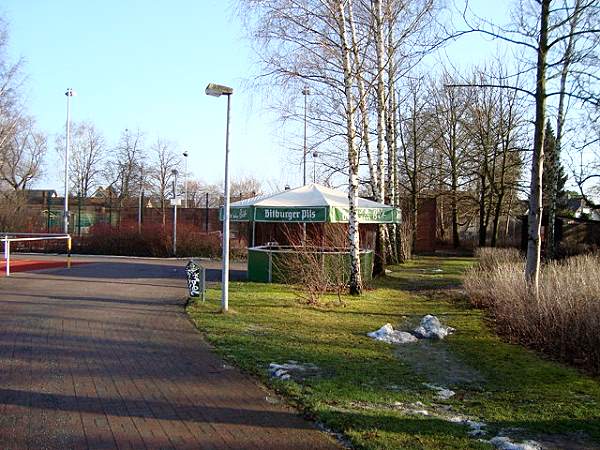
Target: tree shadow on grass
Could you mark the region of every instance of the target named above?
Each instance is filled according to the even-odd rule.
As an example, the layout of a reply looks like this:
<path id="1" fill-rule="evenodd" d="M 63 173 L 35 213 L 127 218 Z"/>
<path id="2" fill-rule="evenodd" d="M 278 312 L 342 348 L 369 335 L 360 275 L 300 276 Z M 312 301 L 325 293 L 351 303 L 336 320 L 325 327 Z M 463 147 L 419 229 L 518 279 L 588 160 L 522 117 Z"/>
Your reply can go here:
<path id="1" fill-rule="evenodd" d="M 382 435 L 381 442 L 392 443 L 403 449 L 442 448 L 456 449 L 473 448 L 493 448 L 490 444 L 479 441 L 480 437 L 470 437 L 467 433 L 471 430 L 467 424 L 454 423 L 437 416 L 406 415 L 378 410 L 363 411 L 346 411 L 330 410 L 322 413 L 320 418 L 326 425 L 336 429 L 342 429 L 359 440 L 361 444 L 369 448 L 377 448 L 378 437 Z M 488 440 L 498 435 L 507 436 L 517 442 L 532 440 L 546 443 L 548 449 L 589 450 L 600 448 L 600 426 L 597 418 L 583 419 L 572 419 L 567 418 L 552 420 L 537 420 L 493 421 L 487 422 L 485 427 L 486 433 L 480 438 Z"/>

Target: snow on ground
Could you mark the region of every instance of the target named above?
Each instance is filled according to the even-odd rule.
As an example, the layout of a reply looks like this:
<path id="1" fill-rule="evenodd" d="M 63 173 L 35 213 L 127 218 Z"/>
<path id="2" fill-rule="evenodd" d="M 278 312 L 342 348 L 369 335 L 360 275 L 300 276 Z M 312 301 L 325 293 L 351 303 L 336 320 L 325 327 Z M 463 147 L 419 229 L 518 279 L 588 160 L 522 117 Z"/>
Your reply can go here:
<path id="1" fill-rule="evenodd" d="M 293 377 L 303 378 L 309 375 L 314 374 L 319 371 L 319 367 L 311 363 L 300 364 L 296 361 L 290 360 L 286 363 L 280 364 L 272 362 L 269 365 L 268 371 L 271 377 L 280 379 L 284 381 L 289 380 Z"/>
<path id="2" fill-rule="evenodd" d="M 424 383 L 422 384 L 430 389 L 438 391 L 437 392 L 437 399 L 442 400 L 447 400 L 456 394 L 455 393 L 455 392 L 449 389 L 433 384 L 428 383 Z"/>
<path id="3" fill-rule="evenodd" d="M 453 327 L 443 326 L 437 317 L 432 315 L 425 315 L 422 319 L 419 325 L 412 333 L 398 330 L 394 330 L 393 326 L 389 323 L 387 323 L 377 330 L 366 334 L 376 340 L 392 344 L 403 344 L 417 342 L 418 338 L 427 339 L 443 339 L 448 335 L 455 331 Z"/>
<path id="4" fill-rule="evenodd" d="M 514 443 L 510 438 L 503 436 L 496 436 L 488 442 L 493 445 L 500 450 L 542 450 L 542 446 L 534 441 L 526 441 L 522 443 Z"/>
<path id="5" fill-rule="evenodd" d="M 422 318 L 419 326 L 412 332 L 419 338 L 432 339 L 443 339 L 447 336 L 455 331 L 455 329 L 447 326 L 443 326 L 437 317 L 432 315 L 427 315 Z"/>
<path id="6" fill-rule="evenodd" d="M 418 339 L 410 333 L 397 330 L 394 330 L 391 324 L 387 323 L 379 329 L 373 332 L 367 333 L 367 337 L 368 336 L 376 340 L 392 344 L 403 344 L 412 342 L 416 342 Z"/>

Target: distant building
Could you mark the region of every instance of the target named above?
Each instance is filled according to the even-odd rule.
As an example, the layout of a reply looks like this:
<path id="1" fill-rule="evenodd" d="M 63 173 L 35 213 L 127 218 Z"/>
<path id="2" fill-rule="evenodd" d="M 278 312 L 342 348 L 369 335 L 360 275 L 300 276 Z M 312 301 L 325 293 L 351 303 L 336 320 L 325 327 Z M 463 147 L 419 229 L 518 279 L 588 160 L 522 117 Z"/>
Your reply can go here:
<path id="1" fill-rule="evenodd" d="M 576 196 L 568 199 L 567 204 L 567 209 L 569 213 L 573 215 L 574 218 L 591 220 L 600 221 L 600 210 L 593 205 L 586 201 L 584 197 L 580 196 Z"/>
<path id="2" fill-rule="evenodd" d="M 50 189 L 25 189 L 23 193 L 28 204 L 42 204 L 47 202 L 49 198 L 53 199 L 57 198 L 57 191 Z"/>

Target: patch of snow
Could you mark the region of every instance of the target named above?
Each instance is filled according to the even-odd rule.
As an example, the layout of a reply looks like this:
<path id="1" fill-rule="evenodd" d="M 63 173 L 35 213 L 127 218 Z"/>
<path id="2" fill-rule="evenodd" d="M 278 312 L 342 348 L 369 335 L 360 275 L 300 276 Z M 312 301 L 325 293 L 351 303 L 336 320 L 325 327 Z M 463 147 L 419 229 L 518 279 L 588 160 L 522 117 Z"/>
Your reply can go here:
<path id="1" fill-rule="evenodd" d="M 269 373 L 273 378 L 277 378 L 284 381 L 290 380 L 293 373 L 304 373 L 302 374 L 318 371 L 318 366 L 310 363 L 305 364 L 301 364 L 296 361 L 291 360 L 286 363 L 282 364 L 274 363 L 270 363 L 268 369 Z"/>
<path id="2" fill-rule="evenodd" d="M 443 339 L 450 334 L 455 331 L 455 329 L 447 326 L 443 326 L 437 317 L 432 315 L 427 315 L 422 318 L 419 326 L 415 328 L 414 333 L 417 337 L 421 338 L 430 339 Z"/>
<path id="3" fill-rule="evenodd" d="M 451 416 L 446 419 L 450 422 L 460 424 L 467 425 L 470 429 L 468 435 L 472 437 L 479 437 L 487 433 L 484 429 L 487 425 L 483 422 L 478 422 L 464 416 L 457 415 L 455 416 Z"/>
<path id="4" fill-rule="evenodd" d="M 439 386 L 432 384 L 427 383 L 423 383 L 423 385 L 433 390 L 437 390 L 437 399 L 442 400 L 447 400 L 456 394 L 455 393 L 455 392 L 449 389 Z"/>
<path id="5" fill-rule="evenodd" d="M 542 450 L 542 446 L 538 443 L 534 441 L 526 441 L 522 443 L 515 443 L 509 438 L 505 436 L 496 436 L 488 442 L 493 445 L 500 450 Z"/>
<path id="6" fill-rule="evenodd" d="M 397 330 L 394 330 L 391 324 L 387 323 L 376 331 L 367 333 L 367 337 L 368 336 L 376 340 L 392 344 L 404 344 L 414 342 L 416 342 L 418 339 L 410 333 Z"/>
<path id="7" fill-rule="evenodd" d="M 472 421 L 474 420 L 467 419 L 464 423 L 470 427 L 470 431 L 468 433 L 469 436 L 475 437 L 479 437 L 486 434 L 486 431 L 482 428 L 486 428 L 486 424 L 482 422 Z"/>

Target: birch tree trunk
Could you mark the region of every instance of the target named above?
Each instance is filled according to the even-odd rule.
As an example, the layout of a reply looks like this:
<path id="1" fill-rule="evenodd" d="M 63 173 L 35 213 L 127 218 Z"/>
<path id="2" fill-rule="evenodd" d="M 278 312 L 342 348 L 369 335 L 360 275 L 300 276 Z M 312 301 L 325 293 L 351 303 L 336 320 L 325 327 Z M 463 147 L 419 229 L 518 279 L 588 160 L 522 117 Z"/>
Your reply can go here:
<path id="1" fill-rule="evenodd" d="M 535 120 L 534 143 L 530 190 L 528 222 L 528 241 L 525 275 L 537 299 L 539 284 L 539 274 L 541 250 L 542 187 L 542 176 L 543 172 L 545 123 L 546 93 L 546 71 L 547 65 L 546 61 L 548 49 L 548 21 L 551 0 L 541 0 L 540 31 L 537 52 L 536 80 L 535 103 Z"/>
<path id="2" fill-rule="evenodd" d="M 376 50 L 376 86 L 377 136 L 377 190 L 375 194 L 376 201 L 383 202 L 385 198 L 384 167 L 384 130 L 386 109 L 385 96 L 384 76 L 385 72 L 384 55 L 384 24 L 381 0 L 374 0 L 371 2 L 374 27 L 374 35 Z M 385 272 L 386 258 L 386 226 L 379 223 L 377 231 L 377 238 L 374 262 L 373 275 L 381 275 Z"/>
<path id="3" fill-rule="evenodd" d="M 349 239 L 351 259 L 351 269 L 349 289 L 351 295 L 360 295 L 362 291 L 362 283 L 360 257 L 359 227 L 357 213 L 358 185 L 358 174 L 359 160 L 355 140 L 355 109 L 353 95 L 353 74 L 351 62 L 351 53 L 347 37 L 347 24 L 346 13 L 343 0 L 337 0 L 335 5 L 338 13 L 337 21 L 342 47 L 342 58 L 344 78 L 344 91 L 346 102 L 346 113 L 348 154 L 349 184 L 348 194 L 349 204 Z M 352 9 L 352 0 L 347 0 L 348 8 Z"/>

